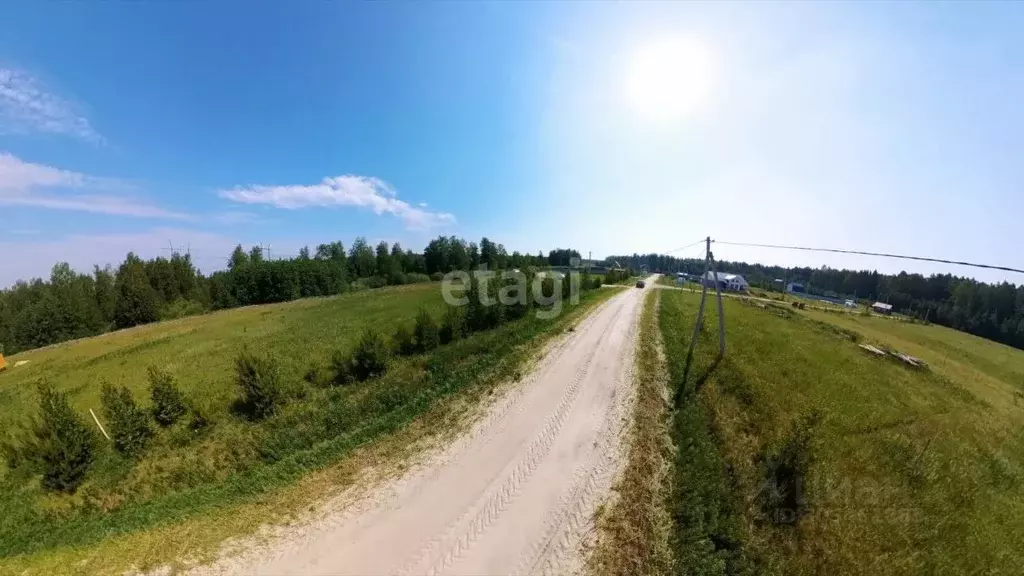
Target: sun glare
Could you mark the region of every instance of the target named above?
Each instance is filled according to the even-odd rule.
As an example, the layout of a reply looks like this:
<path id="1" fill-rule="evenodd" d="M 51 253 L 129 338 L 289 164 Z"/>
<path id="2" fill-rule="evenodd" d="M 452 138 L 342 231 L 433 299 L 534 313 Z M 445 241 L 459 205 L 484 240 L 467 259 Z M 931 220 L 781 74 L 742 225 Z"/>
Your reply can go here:
<path id="1" fill-rule="evenodd" d="M 645 120 L 657 123 L 669 123 L 678 121 L 692 114 L 708 98 L 713 82 L 713 68 L 709 51 L 703 43 L 691 37 L 679 36 L 658 39 L 642 45 L 632 54 L 628 64 L 625 89 L 628 103 L 633 112 Z"/>

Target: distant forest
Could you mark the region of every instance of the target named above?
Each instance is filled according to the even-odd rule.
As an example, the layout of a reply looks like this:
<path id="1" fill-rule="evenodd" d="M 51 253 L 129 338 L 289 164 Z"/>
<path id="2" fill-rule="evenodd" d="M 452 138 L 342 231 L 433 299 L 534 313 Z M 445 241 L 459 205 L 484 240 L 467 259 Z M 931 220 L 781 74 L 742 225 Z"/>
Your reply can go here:
<path id="1" fill-rule="evenodd" d="M 267 260 L 258 246 L 247 251 L 238 245 L 228 257 L 226 269 L 204 276 L 185 253 L 145 260 L 130 252 L 118 267 L 95 268 L 91 274 L 75 273 L 66 262 L 55 265 L 48 280 L 19 281 L 12 287 L 0 291 L 0 352 L 8 354 L 127 327 L 240 306 L 278 302 L 308 297 L 334 295 L 350 291 L 434 280 L 452 270 L 521 268 L 570 265 L 580 252 L 561 248 L 534 255 L 506 251 L 505 247 L 486 238 L 477 243 L 453 236 L 431 240 L 422 253 L 405 250 L 397 243 L 372 246 L 358 237 L 347 250 L 340 241 L 317 246 L 313 251 L 304 247 L 295 258 Z M 743 274 L 751 286 L 773 288 L 775 279 L 803 283 L 811 294 L 888 301 L 898 312 L 1024 349 L 1024 287 L 1008 283 L 990 284 L 952 275 L 886 274 L 826 268 L 788 268 L 728 261 L 719 263 L 720 271 Z M 703 273 L 703 261 L 654 254 L 607 257 L 605 264 L 614 262 L 625 268 Z"/>
<path id="2" fill-rule="evenodd" d="M 719 263 L 719 270 L 743 275 L 751 286 L 771 288 L 775 279 L 803 283 L 810 294 L 883 301 L 893 305 L 895 311 L 916 318 L 933 322 L 1024 350 L 1024 286 L 1007 283 L 991 284 L 947 274 L 926 276 L 902 272 L 897 275 L 880 274 L 876 271 L 853 271 L 828 268 L 792 268 L 724 261 Z M 614 256 L 607 259 L 625 266 L 670 272 L 704 273 L 704 261 L 697 259 L 681 259 L 659 254 L 634 255 L 630 256 Z"/>
<path id="3" fill-rule="evenodd" d="M 566 249 L 551 250 L 547 256 L 506 252 L 505 247 L 484 237 L 479 244 L 458 237 L 439 237 L 431 241 L 421 254 L 402 249 L 401 245 L 382 242 L 374 247 L 358 237 L 347 251 L 341 242 L 321 244 L 313 251 L 304 247 L 295 258 L 267 260 L 259 246 L 247 251 L 239 244 L 227 258 L 227 269 L 206 275 L 196 268 L 188 254 L 174 253 L 169 257 L 143 260 L 131 252 L 117 268 L 96 266 L 91 274 L 76 273 L 67 263 L 56 263 L 48 280 L 19 281 L 12 287 L 0 291 L 0 353 L 9 354 L 128 327 L 234 307 L 340 294 L 349 291 L 436 280 L 449 271 L 475 269 L 484 264 L 490 269 L 568 265 L 579 252 Z"/>

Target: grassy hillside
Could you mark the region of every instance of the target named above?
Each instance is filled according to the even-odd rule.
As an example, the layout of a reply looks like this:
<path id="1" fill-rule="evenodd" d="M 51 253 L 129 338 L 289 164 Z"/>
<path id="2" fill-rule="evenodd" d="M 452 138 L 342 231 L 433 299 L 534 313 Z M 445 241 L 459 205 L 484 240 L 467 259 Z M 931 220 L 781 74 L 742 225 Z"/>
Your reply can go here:
<path id="1" fill-rule="evenodd" d="M 728 356 L 715 365 L 717 320 L 712 305 L 685 381 L 685 357 L 700 296 L 669 290 L 662 297 L 660 321 L 673 385 L 680 393 L 673 429 L 677 450 L 673 502 L 677 527 L 675 550 L 683 570 L 702 573 L 871 574 L 1014 573 L 1024 562 L 1018 539 L 1024 532 L 1024 403 L 1016 394 L 1024 384 L 1024 352 L 942 328 L 874 318 L 752 306 L 733 298 L 726 301 Z M 863 352 L 856 342 L 888 345 L 926 360 L 931 368 L 917 369 Z"/>
<path id="2" fill-rule="evenodd" d="M 44 377 L 57 388 L 69 392 L 73 405 L 84 412 L 91 408 L 99 412 L 100 381 L 127 385 L 141 397 L 147 390 L 147 368 L 152 365 L 168 370 L 187 394 L 202 397 L 225 409 L 234 394 L 232 373 L 235 354 L 245 348 L 265 349 L 278 359 L 285 377 L 299 381 L 312 360 L 326 361 L 332 349 L 354 343 L 366 325 L 390 325 L 398 319 L 411 320 L 422 305 L 438 314 L 443 304 L 440 292 L 435 284 L 421 284 L 375 291 L 363 291 L 335 298 L 309 299 L 280 304 L 242 308 L 138 327 L 7 357 L 9 365 L 27 359 L 28 364 L 0 375 L 0 427 L 22 419 L 36 407 L 34 381 Z"/>
<path id="3" fill-rule="evenodd" d="M 316 502 L 292 494 L 281 499 L 275 495 L 310 475 L 344 461 L 360 450 L 415 428 L 405 444 L 451 429 L 459 420 L 450 400 L 479 398 L 500 381 L 512 379 L 543 339 L 559 333 L 588 309 L 615 294 L 617 290 L 596 290 L 582 294 L 581 305 L 553 320 L 543 322 L 531 316 L 473 335 L 428 353 L 396 358 L 384 377 L 337 387 L 307 384 L 303 379 L 311 365 L 324 369 L 333 349 L 349 349 L 368 326 L 390 335 L 400 322 L 410 325 L 421 306 L 438 316 L 443 303 L 437 285 L 417 285 L 274 305 L 240 309 L 129 330 L 14 356 L 12 360 L 30 360 L 29 364 L 0 375 L 0 415 L 6 429 L 36 411 L 34 381 L 44 375 L 56 388 L 68 392 L 74 408 L 93 427 L 88 408 L 101 414 L 98 390 L 102 381 L 127 385 L 143 407 L 149 405 L 146 371 L 153 364 L 171 372 L 189 399 L 203 406 L 214 422 L 196 433 L 185 422 L 159 432 L 153 444 L 137 463 L 118 454 L 105 443 L 84 484 L 72 495 L 43 492 L 35 478 L 16 470 L 0 469 L 0 565 L 19 570 L 35 567 L 45 572 L 68 569 L 72 561 L 91 559 L 90 572 L 116 572 L 130 566 L 166 561 L 184 553 L 194 553 L 239 528 L 250 530 L 272 513 L 264 507 L 254 520 L 238 524 L 237 516 L 252 513 L 253 505 L 278 500 L 304 506 Z M 230 407 L 237 394 L 232 362 L 243 347 L 275 358 L 290 398 L 281 413 L 256 424 L 232 413 Z M 92 554 L 83 551 L 121 541 L 115 549 Z M 199 529 L 170 529 L 195 518 Z M 170 550 L 164 543 L 178 539 L 180 548 Z M 143 531 L 158 535 L 153 538 L 134 538 Z"/>

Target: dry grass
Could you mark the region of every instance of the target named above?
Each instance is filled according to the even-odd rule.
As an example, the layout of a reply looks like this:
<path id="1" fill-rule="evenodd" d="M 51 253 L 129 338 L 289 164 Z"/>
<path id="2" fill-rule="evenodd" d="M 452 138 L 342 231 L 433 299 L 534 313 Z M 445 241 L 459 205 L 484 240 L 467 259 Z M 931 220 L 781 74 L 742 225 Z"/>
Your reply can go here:
<path id="1" fill-rule="evenodd" d="M 670 519 L 665 506 L 668 491 L 670 447 L 668 428 L 669 409 L 666 386 L 668 379 L 657 321 L 660 291 L 652 290 L 647 293 L 641 318 L 634 376 L 636 392 L 628 441 L 628 460 L 624 471 L 614 489 L 618 496 L 598 518 L 598 542 L 587 566 L 590 572 L 601 575 L 667 574 L 671 565 L 671 554 L 669 549 Z"/>

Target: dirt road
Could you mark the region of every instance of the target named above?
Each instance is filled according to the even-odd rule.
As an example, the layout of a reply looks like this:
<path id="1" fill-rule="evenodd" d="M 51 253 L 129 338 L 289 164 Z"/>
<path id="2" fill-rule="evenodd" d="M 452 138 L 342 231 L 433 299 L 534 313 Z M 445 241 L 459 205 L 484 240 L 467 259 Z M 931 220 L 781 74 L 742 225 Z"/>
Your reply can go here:
<path id="1" fill-rule="evenodd" d="M 287 541 L 272 542 L 259 553 L 223 562 L 211 571 L 253 574 L 468 574 L 567 573 L 581 568 L 581 545 L 592 533 L 592 516 L 598 504 L 607 496 L 622 455 L 621 439 L 630 397 L 636 330 L 644 290 L 630 288 L 599 307 L 549 350 L 530 375 L 491 406 L 487 415 L 463 438 L 404 477 L 376 491 L 375 495 Z"/>

